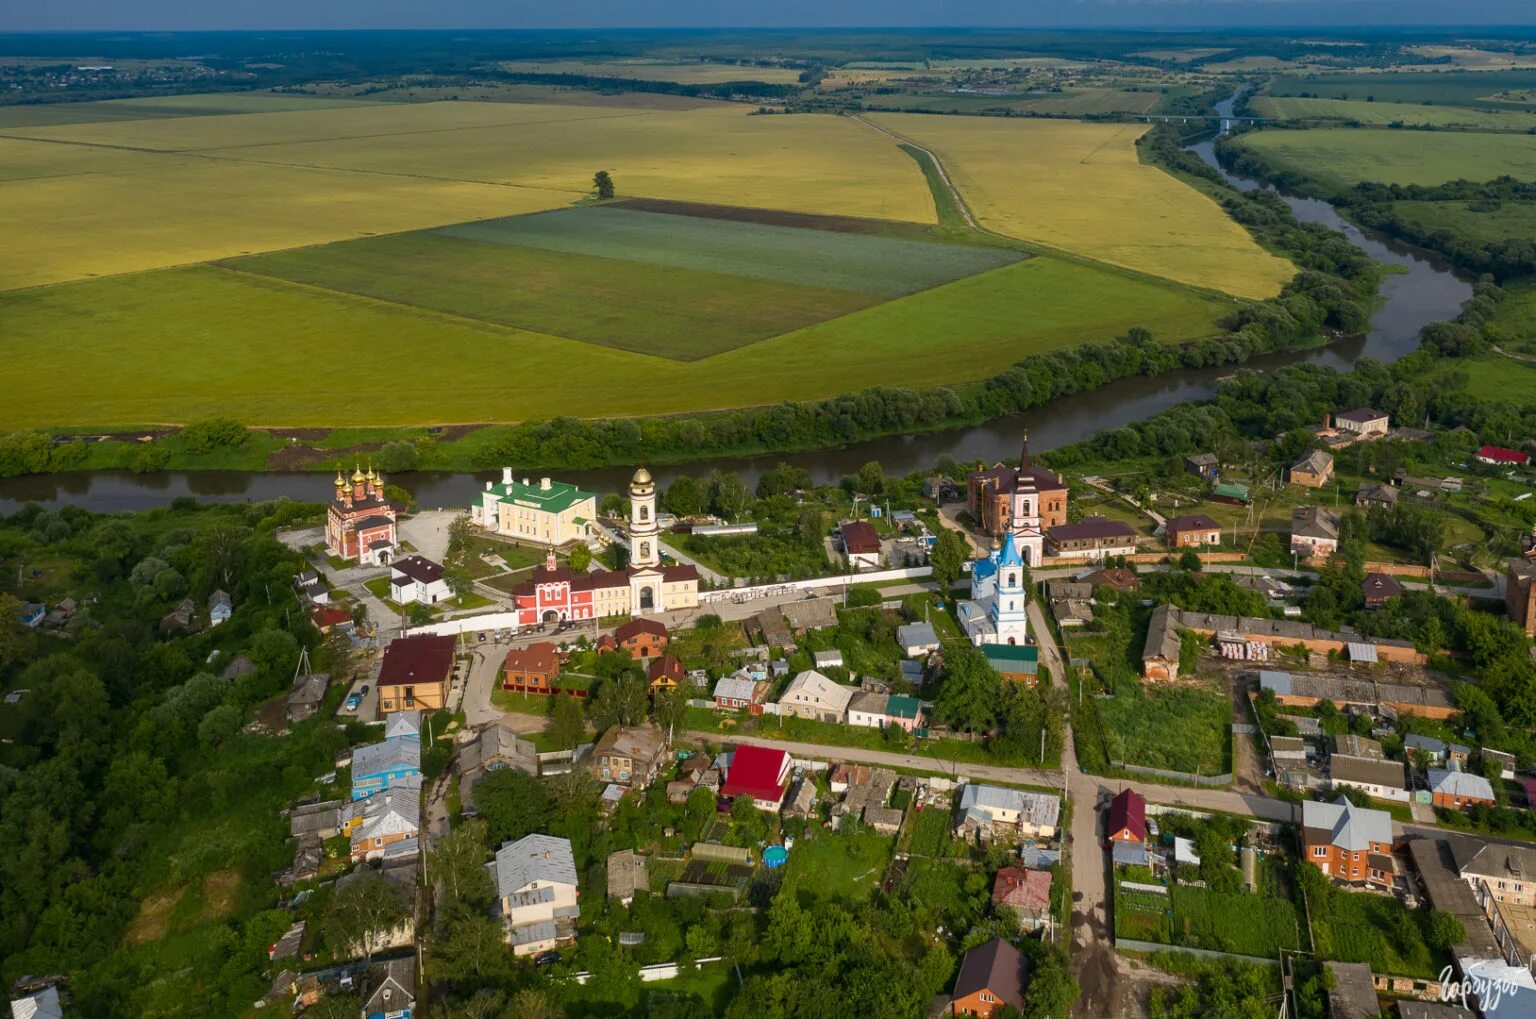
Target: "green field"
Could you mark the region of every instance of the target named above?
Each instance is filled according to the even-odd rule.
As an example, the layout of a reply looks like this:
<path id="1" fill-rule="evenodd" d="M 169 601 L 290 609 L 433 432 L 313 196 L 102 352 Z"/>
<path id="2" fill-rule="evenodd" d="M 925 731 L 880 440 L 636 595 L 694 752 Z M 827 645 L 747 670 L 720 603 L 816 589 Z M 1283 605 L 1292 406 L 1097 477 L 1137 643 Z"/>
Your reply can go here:
<path id="1" fill-rule="evenodd" d="M 1329 187 L 1346 187 L 1362 181 L 1436 186 L 1457 179 L 1488 180 L 1505 175 L 1536 182 L 1536 135 L 1453 132 L 1411 132 L 1323 128 L 1302 130 L 1260 131 L 1244 135 L 1241 143 L 1287 170 L 1312 178 Z"/>
<path id="2" fill-rule="evenodd" d="M 1045 256 L 1027 259 L 689 363 L 218 267 L 194 266 L 5 294 L 9 394 L 0 404 L 0 427 L 176 422 L 229 414 L 254 424 L 317 426 L 517 421 L 569 414 L 606 417 L 680 412 L 824 397 L 872 385 L 941 385 L 983 378 L 1034 352 L 1110 338 L 1142 325 L 1167 342 L 1212 335 L 1225 303 L 1167 284 Z"/>
<path id="3" fill-rule="evenodd" d="M 1286 897 L 1244 892 L 1218 892 L 1192 885 L 1175 884 L 1166 895 L 1121 889 L 1117 882 L 1115 897 L 1115 934 L 1121 937 L 1264 958 L 1274 958 L 1281 950 L 1297 950 L 1304 921 L 1299 904 Z"/>
<path id="4" fill-rule="evenodd" d="M 1508 201 L 1491 211 L 1473 211 L 1465 201 L 1430 202 L 1426 201 L 1401 201 L 1392 203 L 1392 209 L 1400 218 L 1418 225 L 1427 231 L 1446 230 L 1479 245 L 1508 240 L 1529 240 L 1536 237 L 1536 204 Z"/>
<path id="5" fill-rule="evenodd" d="M 1329 73 L 1310 75 L 1281 75 L 1272 80 L 1266 91 L 1275 96 L 1313 96 L 1332 99 L 1365 100 L 1372 96 L 1376 102 L 1447 105 L 1536 110 L 1536 100 L 1520 98 L 1521 93 L 1536 88 L 1536 70 L 1526 69 L 1500 72 L 1452 71 L 1431 73 L 1397 72 L 1373 73 Z"/>
<path id="6" fill-rule="evenodd" d="M 70 102 L 0 106 L 0 129 L 39 126 L 251 113 L 296 112 L 357 106 L 377 105 L 366 100 L 288 95 L 260 92 L 196 94 L 87 102 Z"/>
<path id="7" fill-rule="evenodd" d="M 1000 95 L 927 91 L 923 92 L 867 95 L 863 101 L 868 108 L 896 110 L 927 110 L 946 113 L 973 113 L 1008 111 L 1019 113 L 1036 113 L 1067 117 L 1097 114 L 1150 112 L 1163 97 L 1158 91 L 1132 91 L 1113 88 L 1094 88 L 1068 91 L 1063 93 Z"/>
<path id="8" fill-rule="evenodd" d="M 1520 110 L 1441 106 L 1419 104 L 1293 97 L 1260 96 L 1251 101 L 1257 115 L 1284 120 L 1305 120 L 1324 119 L 1356 121 L 1363 124 L 1384 126 L 1395 123 L 1499 131 L 1526 131 L 1536 128 L 1536 113 Z"/>

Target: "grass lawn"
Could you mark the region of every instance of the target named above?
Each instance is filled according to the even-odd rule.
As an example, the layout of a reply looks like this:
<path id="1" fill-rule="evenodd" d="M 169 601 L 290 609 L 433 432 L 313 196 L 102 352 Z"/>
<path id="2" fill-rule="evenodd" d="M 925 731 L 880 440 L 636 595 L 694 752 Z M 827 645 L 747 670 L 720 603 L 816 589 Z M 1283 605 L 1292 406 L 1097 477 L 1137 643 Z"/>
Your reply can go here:
<path id="1" fill-rule="evenodd" d="M 533 420 L 574 412 L 618 416 L 692 411 L 825 397 L 868 385 L 952 384 L 985 377 L 1034 352 L 1105 340 L 1143 325 L 1167 343 L 1212 335 L 1223 304 L 1177 287 L 1051 257 L 1035 257 L 688 364 L 248 274 L 202 266 L 27 291 L 7 297 L 9 399 L 0 403 L 0 428 L 189 421 L 220 415 L 268 425 L 412 425 Z M 338 402 L 333 384 L 313 368 L 313 351 L 337 335 L 367 335 L 375 355 L 356 368 L 350 401 Z M 507 387 L 512 377 L 539 378 L 541 385 Z M 70 345 L 54 342 L 60 334 L 77 337 Z M 387 401 L 370 395 L 388 388 Z"/>
<path id="2" fill-rule="evenodd" d="M 1437 185 L 1461 178 L 1483 182 L 1506 174 L 1525 180 L 1536 179 L 1536 135 L 1454 132 L 1407 132 L 1324 128 L 1319 129 L 1254 132 L 1243 136 L 1242 143 L 1280 165 L 1310 177 L 1329 187 L 1343 187 L 1362 181 L 1404 184 Z"/>
<path id="3" fill-rule="evenodd" d="M 948 811 L 934 808 L 915 811 L 909 827 L 910 836 L 906 850 L 913 856 L 944 858 L 953 855 L 954 842 L 951 836 L 951 819 Z"/>
<path id="4" fill-rule="evenodd" d="M 1231 705 L 1225 693 L 1192 683 L 1145 688 L 1134 682 L 1117 684 L 1115 697 L 1097 701 L 1098 714 L 1103 722 L 1111 759 L 1142 766 L 1209 775 L 1229 772 L 1231 765 Z"/>
<path id="5" fill-rule="evenodd" d="M 796 843 L 785 866 L 785 881 L 793 880 L 802 895 L 815 899 L 840 901 L 850 904 L 860 901 L 877 885 L 892 857 L 895 840 L 867 831 L 851 834 L 823 831 L 810 838 Z"/>
<path id="6" fill-rule="evenodd" d="M 1432 977 L 1450 960 L 1445 953 L 1432 950 L 1424 940 L 1422 924 L 1428 916 L 1426 911 L 1409 910 L 1394 898 L 1366 893 L 1349 893 L 1334 889 L 1329 895 L 1326 909 L 1312 902 L 1312 936 L 1316 953 L 1320 959 L 1369 963 L 1374 972 L 1405 976 Z"/>
<path id="7" fill-rule="evenodd" d="M 967 119 L 906 114 L 874 114 L 871 120 L 935 150 L 981 224 L 998 232 L 1158 276 L 1243 297 L 1260 298 L 1273 295 L 1296 273 L 1293 266 L 1265 251 L 1212 200 L 1156 168 L 1140 164 L 1134 142 L 1148 129 L 1145 125 L 1099 124 L 1052 120 Z"/>

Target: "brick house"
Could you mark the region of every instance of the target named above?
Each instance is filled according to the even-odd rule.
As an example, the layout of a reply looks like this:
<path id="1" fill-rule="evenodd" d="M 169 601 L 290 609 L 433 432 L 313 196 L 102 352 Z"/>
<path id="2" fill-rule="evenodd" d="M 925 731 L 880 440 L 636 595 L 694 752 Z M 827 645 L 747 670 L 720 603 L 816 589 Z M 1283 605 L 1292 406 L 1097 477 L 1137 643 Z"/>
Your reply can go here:
<path id="1" fill-rule="evenodd" d="M 1021 1010 L 1024 1006 L 1024 994 L 1028 973 L 1028 963 L 1015 947 L 1006 941 L 997 938 L 969 950 L 963 958 L 952 996 L 951 1015 L 956 1016 L 973 1016 L 979 1019 L 990 1019 L 993 1013 L 1006 1006 Z"/>
<path id="2" fill-rule="evenodd" d="M 767 680 L 758 680 L 743 672 L 739 672 L 731 676 L 720 679 L 716 685 L 713 695 L 716 708 L 720 710 L 733 711 L 748 707 L 753 714 L 760 714 L 761 706 L 771 685 Z"/>
<path id="3" fill-rule="evenodd" d="M 1325 451 L 1315 450 L 1294 464 L 1290 469 L 1290 483 L 1301 487 L 1314 488 L 1323 488 L 1332 481 L 1334 473 L 1334 457 Z"/>
<path id="4" fill-rule="evenodd" d="M 1337 552 L 1341 523 L 1338 513 L 1323 507 L 1304 506 L 1293 509 L 1291 526 L 1290 549 L 1293 555 L 1308 558 L 1329 556 Z"/>
<path id="5" fill-rule="evenodd" d="M 1142 655 L 1143 679 L 1154 682 L 1173 682 L 1179 675 L 1182 641 L 1177 625 L 1178 620 L 1174 609 L 1169 604 L 1163 604 L 1154 609 Z"/>
<path id="6" fill-rule="evenodd" d="M 1193 548 L 1221 545 L 1221 527 L 1207 515 L 1181 515 L 1170 519 L 1165 524 L 1165 539 L 1169 547 L 1175 549 Z"/>
<path id="7" fill-rule="evenodd" d="M 1144 799 L 1132 789 L 1126 788 L 1112 800 L 1106 825 L 1107 842 L 1127 842 L 1141 844 L 1145 844 L 1146 828 L 1145 813 L 1146 805 Z"/>
<path id="8" fill-rule="evenodd" d="M 634 659 L 646 659 L 658 656 L 665 652 L 669 641 L 669 632 L 667 627 L 659 621 L 643 618 L 636 618 L 618 627 L 613 635 L 616 648 L 627 651 Z"/>
<path id="9" fill-rule="evenodd" d="M 1457 770 L 1432 768 L 1427 774 L 1433 805 L 1449 809 L 1461 809 L 1472 804 L 1494 805 L 1497 801 L 1490 782 L 1483 776 Z"/>
<path id="10" fill-rule="evenodd" d="M 633 727 L 613 726 L 603 733 L 590 754 L 590 770 L 598 781 L 635 788 L 645 788 L 654 780 L 666 755 L 667 741 L 665 734 L 653 724 Z"/>
<path id="11" fill-rule="evenodd" d="M 514 648 L 508 651 L 504 661 L 504 689 L 535 693 L 552 693 L 560 671 L 560 659 L 556 646 L 548 642 L 538 642 L 521 649 Z"/>
<path id="12" fill-rule="evenodd" d="M 1133 554 L 1136 547 L 1136 532 L 1126 523 L 1099 516 L 1090 516 L 1077 523 L 1063 524 L 1048 529 L 1046 534 L 1051 556 L 1075 556 L 1098 560 L 1111 556 Z"/>
<path id="13" fill-rule="evenodd" d="M 1380 573 L 1371 573 L 1366 575 L 1361 585 L 1365 605 L 1369 608 L 1377 608 L 1385 604 L 1390 598 L 1400 596 L 1403 591 L 1402 585 L 1392 576 Z"/>
<path id="14" fill-rule="evenodd" d="M 1341 795 L 1334 803 L 1307 801 L 1303 803 L 1302 836 L 1305 859 L 1317 866 L 1327 875 L 1341 881 L 1366 884 L 1389 889 L 1393 886 L 1394 867 L 1391 859 L 1392 817 L 1387 811 L 1358 807 Z"/>

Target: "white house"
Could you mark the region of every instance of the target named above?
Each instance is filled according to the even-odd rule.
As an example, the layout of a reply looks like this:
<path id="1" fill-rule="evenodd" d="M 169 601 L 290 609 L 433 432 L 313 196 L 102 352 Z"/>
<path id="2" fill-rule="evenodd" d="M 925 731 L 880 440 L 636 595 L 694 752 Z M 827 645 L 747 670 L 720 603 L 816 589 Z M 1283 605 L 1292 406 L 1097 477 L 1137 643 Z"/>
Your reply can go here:
<path id="1" fill-rule="evenodd" d="M 443 578 L 444 566 L 419 555 L 412 555 L 398 559 L 391 564 L 391 599 L 401 605 L 413 603 L 434 604 L 451 596 L 451 591 Z"/>
<path id="2" fill-rule="evenodd" d="M 906 656 L 910 658 L 925 656 L 939 650 L 940 642 L 934 627 L 926 621 L 899 626 L 897 630 L 897 641 Z"/>
<path id="3" fill-rule="evenodd" d="M 1060 800 L 1054 795 L 969 782 L 963 788 L 959 806 L 962 822 L 969 819 L 989 827 L 1003 827 L 1017 830 L 1017 834 L 1028 837 L 1049 839 L 1055 836 L 1059 822 Z"/>
<path id="4" fill-rule="evenodd" d="M 1406 802 L 1411 796 L 1406 786 L 1404 765 L 1400 762 L 1335 754 L 1330 757 L 1329 766 L 1331 787 L 1336 790 L 1346 787 L 1361 789 L 1374 798 Z"/>
<path id="5" fill-rule="evenodd" d="M 222 590 L 216 590 L 210 597 L 208 605 L 210 626 L 216 626 L 229 620 L 232 615 L 232 601 L 230 595 Z"/>
<path id="6" fill-rule="evenodd" d="M 834 683 L 830 678 L 815 670 L 808 670 L 797 675 L 784 690 L 778 702 L 778 713 L 814 720 L 833 722 L 845 722 L 850 701 L 856 692 L 855 688 Z"/>
<path id="7" fill-rule="evenodd" d="M 498 898 L 497 911 L 506 928 L 505 935 L 517 956 L 542 952 L 574 937 L 575 920 L 579 916 L 577 874 L 570 840 L 542 834 L 532 834 L 502 846 L 489 866 L 494 876 Z"/>

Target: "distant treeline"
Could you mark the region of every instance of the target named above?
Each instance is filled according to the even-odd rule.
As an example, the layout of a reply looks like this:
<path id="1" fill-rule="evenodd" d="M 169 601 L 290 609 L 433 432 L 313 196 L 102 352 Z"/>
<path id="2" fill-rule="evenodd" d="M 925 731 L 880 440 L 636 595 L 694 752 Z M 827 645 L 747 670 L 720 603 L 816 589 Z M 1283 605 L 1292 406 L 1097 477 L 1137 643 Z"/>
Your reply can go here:
<path id="1" fill-rule="evenodd" d="M 754 98 L 782 98 L 794 95 L 804 89 L 806 85 L 789 83 L 770 83 L 747 79 L 736 81 L 700 84 L 563 73 L 531 73 L 503 71 L 494 73 L 482 72 L 481 77 L 509 82 L 554 85 L 598 91 L 618 89 L 634 92 L 669 94 L 706 98 L 729 98 L 735 96 L 748 96 Z"/>

